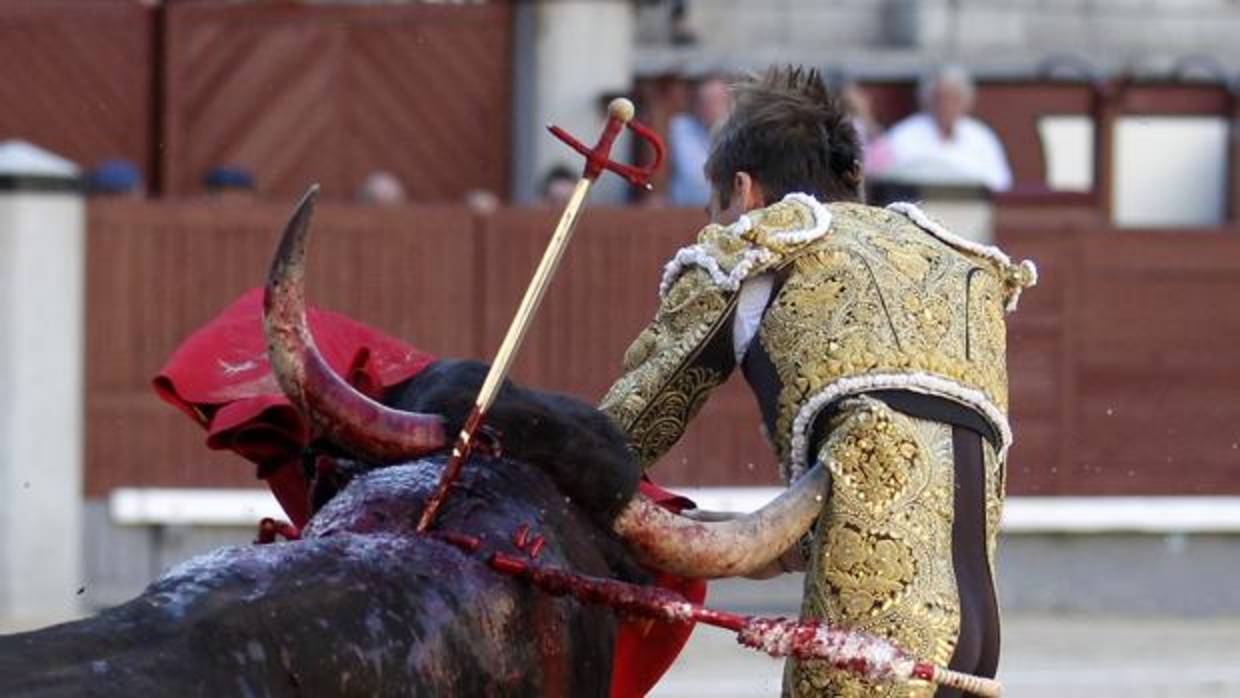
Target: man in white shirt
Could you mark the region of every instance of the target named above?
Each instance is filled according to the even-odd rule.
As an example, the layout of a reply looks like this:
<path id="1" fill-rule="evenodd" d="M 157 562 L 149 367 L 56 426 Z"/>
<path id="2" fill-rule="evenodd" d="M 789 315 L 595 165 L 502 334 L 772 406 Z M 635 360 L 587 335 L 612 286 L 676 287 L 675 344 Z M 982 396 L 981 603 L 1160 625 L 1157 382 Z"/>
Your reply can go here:
<path id="1" fill-rule="evenodd" d="M 1012 185 L 1012 175 L 1001 143 L 993 131 L 980 120 L 967 116 L 973 105 L 975 90 L 969 75 L 960 67 L 949 65 L 923 80 L 919 90 L 922 111 L 899 122 L 888 131 L 883 138 L 890 158 L 881 171 L 873 173 L 878 177 L 922 183 L 980 183 L 992 191 L 1005 191 Z"/>

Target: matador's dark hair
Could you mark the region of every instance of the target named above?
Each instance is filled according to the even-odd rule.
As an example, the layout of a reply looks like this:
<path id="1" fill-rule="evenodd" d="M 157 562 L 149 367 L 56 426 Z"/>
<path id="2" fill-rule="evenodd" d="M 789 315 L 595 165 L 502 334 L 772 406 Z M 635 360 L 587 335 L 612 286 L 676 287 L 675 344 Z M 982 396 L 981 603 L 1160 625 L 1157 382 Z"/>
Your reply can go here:
<path id="1" fill-rule="evenodd" d="M 706 177 L 719 194 L 721 206 L 729 206 L 734 174 L 743 171 L 749 173 L 763 189 L 767 204 L 780 200 L 788 193 L 803 192 L 826 201 L 857 201 L 861 196 L 863 147 L 855 127 L 839 99 L 826 87 L 819 70 L 787 66 L 769 69 L 764 75 L 734 85 L 735 106 L 733 112 L 714 136 L 705 169 Z"/>

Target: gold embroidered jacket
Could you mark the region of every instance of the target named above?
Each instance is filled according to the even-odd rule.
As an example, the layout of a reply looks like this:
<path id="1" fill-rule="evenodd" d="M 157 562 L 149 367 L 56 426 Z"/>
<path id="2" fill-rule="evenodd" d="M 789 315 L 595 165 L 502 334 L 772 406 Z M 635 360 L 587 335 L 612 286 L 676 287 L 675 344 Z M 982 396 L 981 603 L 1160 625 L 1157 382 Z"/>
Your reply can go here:
<path id="1" fill-rule="evenodd" d="M 1021 289 L 1037 282 L 1032 263 L 1014 264 L 1002 251 L 955 237 L 911 204 L 894 204 L 885 209 L 850 203 L 824 205 L 804 194 L 790 194 L 779 202 L 746 215 L 730 226 L 707 225 L 694 245 L 681 249 L 667 266 L 660 289 L 661 302 L 653 322 L 635 340 L 624 356 L 623 373 L 599 406 L 624 428 L 644 468 L 650 465 L 676 442 L 710 393 L 737 366 L 732 327 L 740 288 L 761 274 L 775 277 L 775 287 L 755 337 L 741 361 L 762 364 L 746 372 L 763 408 L 767 429 L 789 480 L 804 471 L 814 445 L 809 442 L 820 411 L 843 398 L 874 391 L 902 390 L 942 397 L 975 412 L 990 424 L 1003 452 L 1012 441 L 1007 419 L 1005 311 L 1014 309 Z M 770 376 L 757 382 L 752 374 Z"/>

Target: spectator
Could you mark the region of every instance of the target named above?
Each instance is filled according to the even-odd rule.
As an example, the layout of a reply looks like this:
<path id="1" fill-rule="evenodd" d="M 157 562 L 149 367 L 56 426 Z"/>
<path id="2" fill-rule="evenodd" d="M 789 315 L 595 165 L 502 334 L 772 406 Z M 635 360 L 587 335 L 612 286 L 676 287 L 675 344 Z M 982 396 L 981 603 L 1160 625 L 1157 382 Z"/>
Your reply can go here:
<path id="1" fill-rule="evenodd" d="M 670 0 L 671 40 L 674 45 L 685 46 L 696 44 L 698 40 L 697 34 L 691 27 L 688 20 L 688 0 Z"/>
<path id="2" fill-rule="evenodd" d="M 580 178 L 579 173 L 565 165 L 561 164 L 552 168 L 544 178 L 541 190 L 542 202 L 546 206 L 557 209 L 562 209 L 568 202 Z"/>
<path id="3" fill-rule="evenodd" d="M 710 134 L 715 127 L 726 119 L 731 107 L 731 98 L 728 86 L 724 79 L 718 76 L 708 76 L 698 84 L 695 91 L 693 110 L 691 114 L 676 114 L 669 123 L 670 173 L 668 192 L 668 203 L 674 206 L 704 206 L 709 202 L 710 190 L 703 171 L 710 145 Z"/>
<path id="4" fill-rule="evenodd" d="M 864 147 L 864 169 L 867 174 L 880 171 L 890 163 L 891 155 L 883 136 L 882 127 L 874 117 L 870 97 L 857 82 L 847 79 L 840 82 L 837 88 L 840 99 L 846 112 L 851 119 Z"/>
<path id="5" fill-rule="evenodd" d="M 890 163 L 874 174 L 899 179 L 914 179 L 947 182 L 977 182 L 994 191 L 1003 191 L 1011 186 L 1012 177 L 1002 145 L 992 130 L 982 122 L 968 115 L 974 100 L 974 85 L 968 74 L 961 67 L 949 66 L 924 79 L 918 90 L 922 111 L 899 122 L 889 130 L 883 140 L 890 153 Z"/>
<path id="6" fill-rule="evenodd" d="M 401 204 L 406 201 L 405 189 L 398 178 L 390 172 L 379 170 L 371 173 L 367 176 L 357 191 L 357 200 L 362 203 L 384 206 L 392 206 Z"/>
<path id="7" fill-rule="evenodd" d="M 208 194 L 216 196 L 230 196 L 238 194 L 253 194 L 256 190 L 256 182 L 254 176 L 249 172 L 241 168 L 229 166 L 223 166 L 210 169 L 205 176 L 203 182 Z"/>
<path id="8" fill-rule="evenodd" d="M 479 215 L 488 216 L 495 214 L 502 205 L 501 199 L 494 193 L 485 189 L 474 189 L 467 192 L 463 198 L 463 202 L 470 210 Z"/>
<path id="9" fill-rule="evenodd" d="M 143 188 L 143 183 L 140 171 L 132 162 L 122 159 L 112 159 L 104 162 L 88 174 L 87 178 L 88 192 L 93 195 L 124 196 L 141 197 Z"/>

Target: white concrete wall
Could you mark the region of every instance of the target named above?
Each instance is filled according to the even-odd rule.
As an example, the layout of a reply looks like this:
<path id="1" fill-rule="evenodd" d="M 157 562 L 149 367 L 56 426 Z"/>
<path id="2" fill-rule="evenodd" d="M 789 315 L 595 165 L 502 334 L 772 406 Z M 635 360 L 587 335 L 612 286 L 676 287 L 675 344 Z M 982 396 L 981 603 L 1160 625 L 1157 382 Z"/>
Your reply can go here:
<path id="1" fill-rule="evenodd" d="M 624 92 L 632 85 L 634 42 L 634 7 L 628 0 L 547 0 L 517 4 L 516 69 L 514 87 L 527 93 L 517 95 L 514 176 L 514 198 L 525 203 L 535 199 L 545 173 L 560 162 L 577 169 L 585 164 L 582 158 L 547 132 L 545 126 L 551 123 L 560 126 L 591 147 L 600 135 L 606 117 L 600 106 L 601 95 Z M 622 201 L 626 185 L 610 174 L 601 178 L 590 199 L 597 203 Z M 626 136 L 617 140 L 613 151 L 618 158 L 626 158 L 630 146 Z"/>
<path id="2" fill-rule="evenodd" d="M 1218 226 L 1225 222 L 1227 202 L 1229 123 L 1220 117 L 1166 117 L 1130 116 L 1118 119 L 1115 130 L 1113 213 L 1117 225 L 1134 227 Z"/>
<path id="3" fill-rule="evenodd" d="M 0 614 L 9 628 L 66 619 L 78 613 L 77 593 L 81 583 L 81 526 L 83 441 L 84 263 L 84 204 L 77 193 L 37 193 L 0 191 Z"/>

